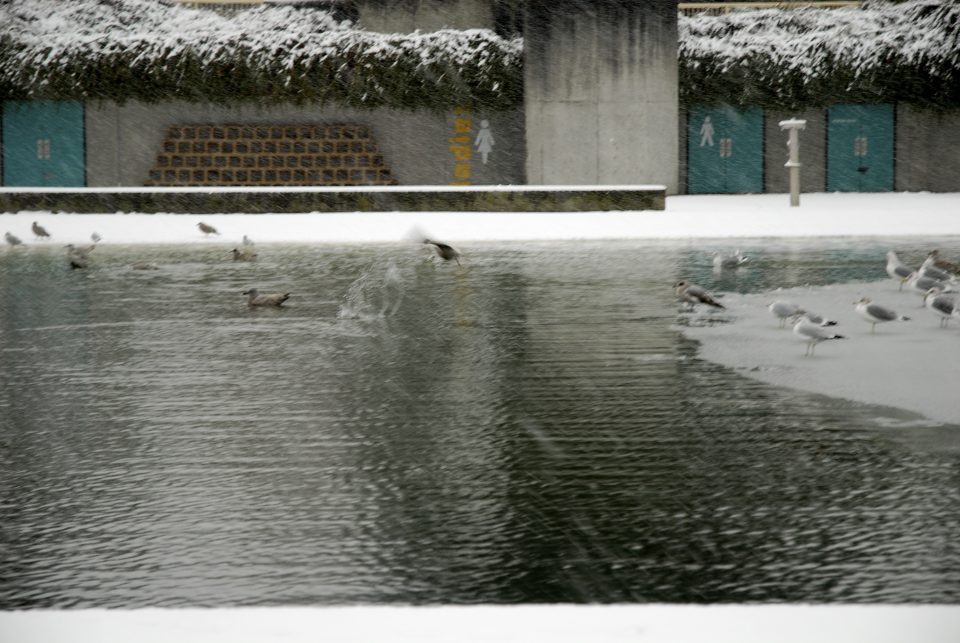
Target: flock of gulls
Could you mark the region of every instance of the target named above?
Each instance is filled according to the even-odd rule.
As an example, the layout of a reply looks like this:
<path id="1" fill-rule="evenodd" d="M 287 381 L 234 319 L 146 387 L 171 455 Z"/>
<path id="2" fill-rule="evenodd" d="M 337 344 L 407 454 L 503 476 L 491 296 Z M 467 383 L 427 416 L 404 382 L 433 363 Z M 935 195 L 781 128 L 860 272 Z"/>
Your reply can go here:
<path id="1" fill-rule="evenodd" d="M 66 258 L 71 270 L 86 270 L 90 265 L 91 254 L 103 239 L 96 231 L 90 234 L 91 245 L 84 246 L 66 245 Z M 253 307 L 264 306 L 280 307 L 290 298 L 291 293 L 271 293 L 261 292 L 256 288 L 250 288 L 240 294 L 246 295 L 248 305 Z M 445 261 L 453 261 L 460 265 L 461 253 L 451 245 L 428 238 L 423 238 L 422 243 L 432 248 L 437 257 Z M 247 262 L 256 261 L 258 256 L 254 243 L 247 235 L 243 235 L 241 244 L 230 251 L 233 261 Z M 52 239 L 52 235 L 35 220 L 30 228 L 36 240 L 45 241 Z M 195 225 L 205 237 L 220 236 L 220 232 L 213 226 L 201 221 Z M 4 241 L 12 248 L 23 245 L 22 239 L 7 230 Z M 159 270 L 157 265 L 147 262 L 136 262 L 130 267 L 135 270 Z"/>
<path id="2" fill-rule="evenodd" d="M 904 264 L 893 250 L 886 252 L 886 271 L 890 278 L 899 282 L 899 287 L 922 296 L 922 306 L 939 318 L 941 328 L 947 327 L 951 318 L 960 322 L 960 264 L 943 259 L 937 250 L 931 251 L 920 267 L 914 269 Z M 768 311 L 779 320 L 780 327 L 792 326 L 793 333 L 807 344 L 804 356 L 813 356 L 817 345 L 823 341 L 845 339 L 845 336 L 836 332 L 837 321 L 831 320 L 788 301 L 778 300 L 769 304 Z M 909 317 L 884 304 L 864 296 L 852 304 L 856 313 L 871 325 L 871 333 L 875 333 L 877 325 L 891 322 L 910 321 Z M 703 287 L 682 279 L 674 285 L 678 300 L 689 309 L 702 305 L 717 309 L 725 308 L 712 293 Z M 748 260 L 738 251 L 732 255 L 714 254 L 714 271 L 737 269 Z"/>

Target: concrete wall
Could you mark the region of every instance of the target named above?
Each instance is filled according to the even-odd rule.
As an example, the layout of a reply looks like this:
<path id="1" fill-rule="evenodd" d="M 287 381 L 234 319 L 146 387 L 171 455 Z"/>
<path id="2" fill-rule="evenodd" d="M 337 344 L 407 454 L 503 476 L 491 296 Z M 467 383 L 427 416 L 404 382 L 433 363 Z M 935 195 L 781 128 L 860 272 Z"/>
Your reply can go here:
<path id="1" fill-rule="evenodd" d="M 895 190 L 900 191 L 914 191 L 953 192 L 960 191 L 960 110 L 945 112 L 921 111 L 909 106 L 898 105 L 895 114 Z"/>
<path id="2" fill-rule="evenodd" d="M 527 150 L 527 176 L 529 184 L 665 184 L 670 194 L 678 190 L 678 147 L 677 2 L 673 0 L 651 0 L 642 3 L 629 0 L 528 0 L 525 21 L 525 95 Z"/>
<path id="3" fill-rule="evenodd" d="M 826 188 L 826 110 L 813 110 L 802 112 L 779 112 L 767 110 L 764 114 L 765 155 L 764 162 L 764 191 L 772 193 L 789 193 L 789 171 L 784 165 L 790 156 L 787 144 L 788 132 L 779 128 L 779 122 L 793 118 L 806 120 L 806 127 L 799 133 L 801 166 L 800 173 L 800 188 L 802 192 L 824 192 Z"/>
<path id="4" fill-rule="evenodd" d="M 490 0 L 358 0 L 357 5 L 359 26 L 367 30 L 386 33 L 410 33 L 416 30 L 429 32 L 447 28 L 456 29 L 494 28 L 494 18 Z"/>
<path id="5" fill-rule="evenodd" d="M 86 110 L 87 179 L 89 186 L 142 186 L 155 162 L 169 126 L 179 124 L 282 123 L 360 123 L 369 126 L 393 175 L 401 185 L 469 185 L 524 184 L 525 147 L 522 112 L 473 113 L 467 110 L 452 110 L 446 113 L 381 109 L 364 111 L 316 107 L 274 106 L 267 108 L 249 104 L 230 107 L 182 102 L 151 104 L 133 102 L 122 105 L 111 103 L 90 103 Z M 494 141 L 485 163 L 475 143 L 485 119 Z"/>

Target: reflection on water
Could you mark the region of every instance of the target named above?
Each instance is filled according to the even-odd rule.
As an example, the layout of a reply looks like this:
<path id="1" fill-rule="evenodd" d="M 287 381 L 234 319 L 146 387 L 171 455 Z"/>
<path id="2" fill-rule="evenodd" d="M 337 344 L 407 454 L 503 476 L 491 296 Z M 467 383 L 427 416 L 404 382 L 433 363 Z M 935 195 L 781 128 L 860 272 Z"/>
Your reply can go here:
<path id="1" fill-rule="evenodd" d="M 96 606 L 281 605 L 356 603 L 707 602 L 779 601 L 956 602 L 960 597 L 960 427 L 930 427 L 853 404 L 766 386 L 697 359 L 697 346 L 671 328 L 678 320 L 671 284 L 685 277 L 719 291 L 743 291 L 883 277 L 883 244 L 845 242 L 742 246 L 752 263 L 738 273 L 712 274 L 711 248 L 684 243 L 466 244 L 464 268 L 428 260 L 418 246 L 261 246 L 257 263 L 233 263 L 222 246 L 98 248 L 90 271 L 69 271 L 59 248 L 34 246 L 0 253 L 0 608 Z M 251 286 L 294 293 L 284 309 L 248 309 L 241 292 Z M 131 271 L 133 261 L 157 263 L 158 271 Z M 931 248 L 914 240 L 896 248 Z M 946 254 L 960 246 L 936 241 Z"/>

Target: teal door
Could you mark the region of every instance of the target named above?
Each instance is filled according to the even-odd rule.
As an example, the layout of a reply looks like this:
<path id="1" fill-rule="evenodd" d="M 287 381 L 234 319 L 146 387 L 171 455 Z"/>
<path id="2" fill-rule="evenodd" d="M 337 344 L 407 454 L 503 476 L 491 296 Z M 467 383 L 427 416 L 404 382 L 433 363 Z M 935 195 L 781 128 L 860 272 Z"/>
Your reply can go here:
<path id="1" fill-rule="evenodd" d="M 894 110 L 892 105 L 840 105 L 829 108 L 828 120 L 827 191 L 872 192 L 893 191 L 894 184 Z"/>
<path id="2" fill-rule="evenodd" d="M 687 139 L 688 145 L 688 172 L 687 193 L 758 193 L 763 191 L 763 111 L 759 107 L 739 110 L 728 107 L 706 108 L 694 106 L 688 113 Z"/>
<path id="3" fill-rule="evenodd" d="M 83 105 L 77 102 L 32 101 L 28 102 L 8 101 L 3 103 L 2 133 L 3 147 L 3 183 L 7 186 L 40 187 L 63 186 L 72 187 L 85 186 Z"/>

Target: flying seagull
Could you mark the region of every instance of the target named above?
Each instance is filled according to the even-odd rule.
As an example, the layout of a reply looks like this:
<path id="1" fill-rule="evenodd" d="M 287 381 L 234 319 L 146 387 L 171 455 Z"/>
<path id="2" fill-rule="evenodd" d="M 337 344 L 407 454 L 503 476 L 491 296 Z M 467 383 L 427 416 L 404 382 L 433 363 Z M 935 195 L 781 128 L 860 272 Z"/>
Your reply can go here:
<path id="1" fill-rule="evenodd" d="M 253 288 L 241 293 L 248 296 L 248 305 L 253 306 L 280 306 L 290 297 L 290 293 L 259 293 L 258 289 Z"/>
<path id="2" fill-rule="evenodd" d="M 460 252 L 448 244 L 425 238 L 422 243 L 433 246 L 438 256 L 446 261 L 455 260 L 459 267 Z"/>
<path id="3" fill-rule="evenodd" d="M 50 235 L 46 229 L 35 221 L 32 224 L 31 228 L 36 238 L 41 239 L 49 239 Z"/>
<path id="4" fill-rule="evenodd" d="M 866 297 L 862 297 L 856 302 L 854 302 L 856 311 L 862 318 L 871 323 L 871 333 L 874 333 L 876 324 L 894 321 L 910 321 L 909 317 L 899 314 L 893 310 L 881 305 L 873 303 L 871 299 Z"/>
<path id="5" fill-rule="evenodd" d="M 210 236 L 208 235 L 213 234 L 220 235 L 216 228 L 203 222 L 198 222 L 197 226 L 205 235 Z"/>
<path id="6" fill-rule="evenodd" d="M 677 296 L 680 301 L 689 305 L 692 307 L 700 303 L 706 304 L 716 308 L 724 309 L 724 306 L 718 302 L 712 294 L 702 287 L 684 280 L 680 280 L 675 285 L 675 291 Z"/>
<path id="7" fill-rule="evenodd" d="M 836 333 L 810 321 L 806 316 L 800 316 L 793 328 L 793 333 L 807 343 L 807 348 L 804 356 L 814 356 L 815 346 L 822 341 L 837 339 L 844 339 L 844 336 Z"/>

